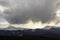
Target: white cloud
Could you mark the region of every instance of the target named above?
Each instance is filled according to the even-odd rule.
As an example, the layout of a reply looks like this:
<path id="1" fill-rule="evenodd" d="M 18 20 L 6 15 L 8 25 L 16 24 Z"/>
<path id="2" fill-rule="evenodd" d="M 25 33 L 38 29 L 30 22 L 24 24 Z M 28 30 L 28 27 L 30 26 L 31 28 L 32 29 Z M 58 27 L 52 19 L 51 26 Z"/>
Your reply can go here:
<path id="1" fill-rule="evenodd" d="M 2 12 L 10 8 L 6 7 L 0 5 L 0 11 Z"/>
<path id="2" fill-rule="evenodd" d="M 40 28 L 38 29 L 43 29 L 47 26 L 57 26 L 59 25 L 60 26 L 59 24 L 55 25 L 57 23 L 53 21 L 48 24 L 49 23 L 44 23 L 44 24 L 40 22 L 33 23 L 30 19 L 27 23 L 23 24 L 11 24 L 11 26 L 18 28 L 24 28 L 31 29 L 35 29 Z M 49 27 L 47 28 L 51 29 Z"/>
<path id="3" fill-rule="evenodd" d="M 0 22 L 0 28 L 8 28 L 9 27 L 9 23 L 7 22 Z"/>

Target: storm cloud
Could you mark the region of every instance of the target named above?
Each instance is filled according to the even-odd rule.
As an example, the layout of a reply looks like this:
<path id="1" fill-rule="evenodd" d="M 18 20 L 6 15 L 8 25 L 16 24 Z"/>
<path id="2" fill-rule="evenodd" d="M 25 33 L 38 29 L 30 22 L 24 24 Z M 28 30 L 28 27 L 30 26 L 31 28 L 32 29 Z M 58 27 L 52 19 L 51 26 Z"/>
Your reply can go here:
<path id="1" fill-rule="evenodd" d="M 40 22 L 44 23 L 49 22 L 55 19 L 55 12 L 57 9 L 56 4 L 60 1 L 56 0 L 6 0 L 2 2 L 0 0 L 0 5 L 3 5 L 1 6 L 6 5 L 5 7 L 7 7 L 7 6 L 11 8 L 8 10 L 6 10 L 2 13 L 5 13 L 3 14 L 7 16 L 3 16 L 7 19 L 7 21 L 10 23 L 15 24 L 19 24 L 24 23 L 28 21 L 30 19 L 34 22 L 42 21 Z M 8 3 L 8 4 L 7 5 L 7 3 Z M 9 15 L 7 15 L 7 14 L 8 14 Z"/>

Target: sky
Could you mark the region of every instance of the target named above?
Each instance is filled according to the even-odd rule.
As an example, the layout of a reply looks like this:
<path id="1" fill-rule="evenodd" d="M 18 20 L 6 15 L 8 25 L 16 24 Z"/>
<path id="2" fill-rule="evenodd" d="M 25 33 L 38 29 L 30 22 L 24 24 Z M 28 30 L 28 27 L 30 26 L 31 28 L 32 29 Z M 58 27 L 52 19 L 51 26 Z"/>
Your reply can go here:
<path id="1" fill-rule="evenodd" d="M 4 23 L 5 21 L 5 25 L 6 24 L 10 24 L 9 25 L 12 26 L 20 28 L 22 27 L 23 28 L 30 28 L 34 29 L 39 28 L 45 28 L 47 26 L 60 26 L 60 13 L 59 15 L 60 11 L 60 3 L 59 5 L 60 1 L 58 0 L 0 0 L 0 22 Z M 7 25 L 7 27 L 9 26 Z M 5 28 L 5 27 L 4 26 L 4 28 Z"/>

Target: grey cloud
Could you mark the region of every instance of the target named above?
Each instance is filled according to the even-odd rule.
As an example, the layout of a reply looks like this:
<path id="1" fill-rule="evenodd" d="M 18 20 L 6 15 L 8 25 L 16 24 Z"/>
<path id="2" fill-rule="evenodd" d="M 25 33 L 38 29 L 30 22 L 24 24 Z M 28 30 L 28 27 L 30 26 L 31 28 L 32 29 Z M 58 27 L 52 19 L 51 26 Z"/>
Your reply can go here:
<path id="1" fill-rule="evenodd" d="M 0 5 L 5 6 L 9 6 L 9 1 L 7 0 L 0 0 Z"/>
<path id="2" fill-rule="evenodd" d="M 11 0 L 10 4 L 11 2 L 10 6 L 13 8 L 9 11 L 9 10 L 4 11 L 4 14 L 8 13 L 7 14 L 9 15 L 4 17 L 11 23 L 16 24 L 25 23 L 30 17 L 32 21 L 33 19 L 33 22 L 42 21 L 42 23 L 50 22 L 50 21 L 54 20 L 55 17 L 54 12 L 55 12 L 57 8 L 56 7 L 56 2 L 59 2 L 56 0 L 15 0 L 17 1 L 13 0 L 14 1 Z"/>

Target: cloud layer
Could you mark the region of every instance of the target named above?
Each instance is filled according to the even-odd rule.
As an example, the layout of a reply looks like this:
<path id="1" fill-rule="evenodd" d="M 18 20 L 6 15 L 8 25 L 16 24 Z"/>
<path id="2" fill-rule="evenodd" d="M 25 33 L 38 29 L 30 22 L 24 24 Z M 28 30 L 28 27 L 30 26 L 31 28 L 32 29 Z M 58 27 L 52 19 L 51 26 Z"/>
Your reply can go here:
<path id="1" fill-rule="evenodd" d="M 9 7 L 11 9 L 6 10 L 3 12 L 5 16 L 4 16 L 8 21 L 9 23 L 16 24 L 20 24 L 24 23 L 28 20 L 30 19 L 34 22 L 42 21 L 40 22 L 44 23 L 49 22 L 55 19 L 55 13 L 57 9 L 56 4 L 59 2 L 56 0 L 2 0 L 4 1 L 1 0 L 0 2 L 0 6 L 1 5 L 5 7 Z"/>

